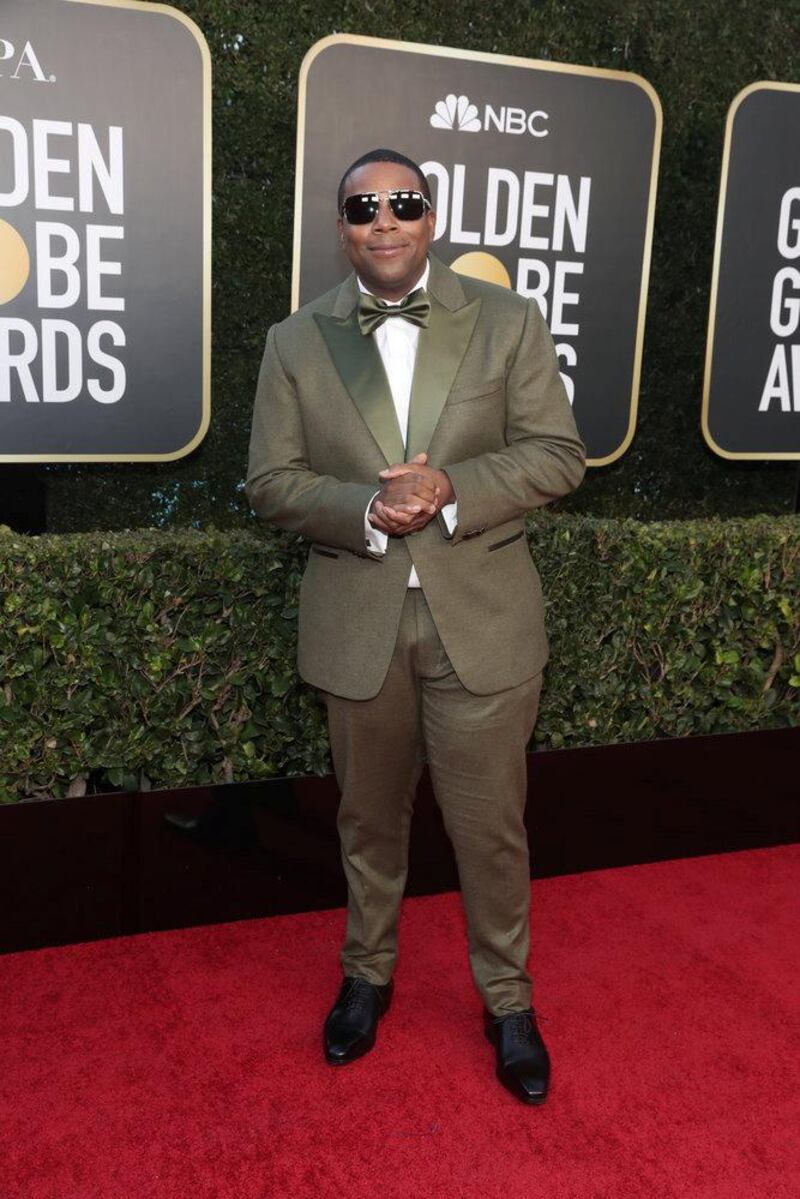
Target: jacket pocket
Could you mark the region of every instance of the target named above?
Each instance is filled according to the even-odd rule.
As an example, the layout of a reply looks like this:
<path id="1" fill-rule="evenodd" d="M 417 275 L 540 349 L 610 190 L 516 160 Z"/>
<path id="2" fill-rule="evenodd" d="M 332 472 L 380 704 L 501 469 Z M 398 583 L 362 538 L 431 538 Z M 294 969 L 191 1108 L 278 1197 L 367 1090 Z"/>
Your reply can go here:
<path id="1" fill-rule="evenodd" d="M 477 381 L 472 385 L 462 385 L 452 390 L 447 399 L 446 406 L 458 404 L 465 402 L 490 399 L 502 394 L 504 386 L 504 379 L 500 377 L 489 381 Z"/>
<path id="2" fill-rule="evenodd" d="M 520 539 L 524 536 L 524 530 L 519 530 L 518 532 L 506 538 L 487 547 L 487 553 L 504 547 Z"/>
<path id="3" fill-rule="evenodd" d="M 339 556 L 338 552 L 315 545 L 311 545 L 311 551 L 321 556 L 337 559 Z"/>

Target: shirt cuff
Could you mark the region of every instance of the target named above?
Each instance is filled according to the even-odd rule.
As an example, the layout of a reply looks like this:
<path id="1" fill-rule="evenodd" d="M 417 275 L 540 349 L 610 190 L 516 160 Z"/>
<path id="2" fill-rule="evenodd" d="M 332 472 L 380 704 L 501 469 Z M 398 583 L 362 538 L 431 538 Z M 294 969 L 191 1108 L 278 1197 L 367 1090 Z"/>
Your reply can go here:
<path id="1" fill-rule="evenodd" d="M 457 500 L 442 507 L 441 511 L 441 515 L 445 522 L 449 533 L 452 535 L 457 524 Z"/>
<path id="2" fill-rule="evenodd" d="M 370 499 L 365 512 L 364 520 L 365 540 L 367 549 L 372 553 L 381 555 L 385 554 L 388 543 L 388 535 L 376 529 L 369 523 L 368 516 L 372 502 L 379 493 L 380 489 L 373 494 Z"/>

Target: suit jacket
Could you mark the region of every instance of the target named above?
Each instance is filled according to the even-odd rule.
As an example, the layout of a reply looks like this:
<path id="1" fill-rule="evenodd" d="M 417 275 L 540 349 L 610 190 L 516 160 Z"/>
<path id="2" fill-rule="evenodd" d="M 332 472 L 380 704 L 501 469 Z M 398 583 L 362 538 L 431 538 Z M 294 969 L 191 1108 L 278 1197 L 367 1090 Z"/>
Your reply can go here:
<path id="1" fill-rule="evenodd" d="M 257 515 L 270 523 L 300 533 L 312 542 L 300 592 L 298 666 L 303 679 L 315 686 L 346 698 L 367 699 L 378 693 L 389 667 L 412 560 L 443 644 L 462 685 L 476 694 L 491 694 L 520 684 L 543 668 L 548 655 L 541 584 L 524 535 L 524 513 L 575 489 L 585 471 L 585 453 L 558 369 L 554 345 L 537 303 L 494 285 L 457 275 L 432 255 L 428 289 L 431 302 L 430 324 L 420 332 L 411 398 L 407 447 L 403 443 L 385 371 L 373 337 L 361 335 L 357 321 L 359 294 L 356 275 L 269 329 L 255 400 L 246 493 Z M 458 524 L 451 537 L 441 516 L 419 532 L 390 540 L 384 557 L 367 552 L 363 520 L 369 500 L 379 486 L 379 470 L 426 450 L 430 464 L 447 470 L 458 502 Z"/>

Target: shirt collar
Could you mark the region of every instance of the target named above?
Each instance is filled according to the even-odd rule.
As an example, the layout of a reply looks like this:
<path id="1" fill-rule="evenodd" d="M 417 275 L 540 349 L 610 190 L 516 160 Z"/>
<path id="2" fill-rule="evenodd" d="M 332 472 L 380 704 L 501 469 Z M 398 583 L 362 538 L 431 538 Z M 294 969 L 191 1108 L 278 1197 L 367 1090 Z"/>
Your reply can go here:
<path id="1" fill-rule="evenodd" d="M 426 287 L 430 272 L 430 260 L 427 258 L 425 269 L 421 277 L 412 290 L 413 291 Z M 373 294 L 366 286 L 358 276 L 356 276 L 359 289 L 362 293 Z M 391 301 L 385 300 L 384 302 L 390 306 L 402 303 L 405 297 L 397 301 Z"/>

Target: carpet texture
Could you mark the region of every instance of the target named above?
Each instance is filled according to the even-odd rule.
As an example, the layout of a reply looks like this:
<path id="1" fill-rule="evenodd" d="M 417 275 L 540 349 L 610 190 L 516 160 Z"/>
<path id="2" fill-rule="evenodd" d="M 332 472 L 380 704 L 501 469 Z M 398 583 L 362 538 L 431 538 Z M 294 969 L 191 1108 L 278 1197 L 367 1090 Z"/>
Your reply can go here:
<path id="1" fill-rule="evenodd" d="M 469 979 L 460 899 L 454 894 L 405 901 L 394 1004 L 380 1027 L 376 1050 L 348 1068 L 332 1069 L 321 1058 L 321 1025 L 339 984 L 338 951 L 345 920 L 340 910 L 116 939 L 0 957 L 3 1063 L 0 1081 L 1 1199 L 405 1199 L 532 1199 L 667 1199 L 795 1198 L 800 1194 L 797 931 L 799 845 L 552 878 L 532 884 L 534 1000 L 553 1061 L 551 1096 L 543 1108 L 527 1108 L 505 1092 L 493 1076 L 493 1051 L 482 1035 L 480 1001 Z"/>

